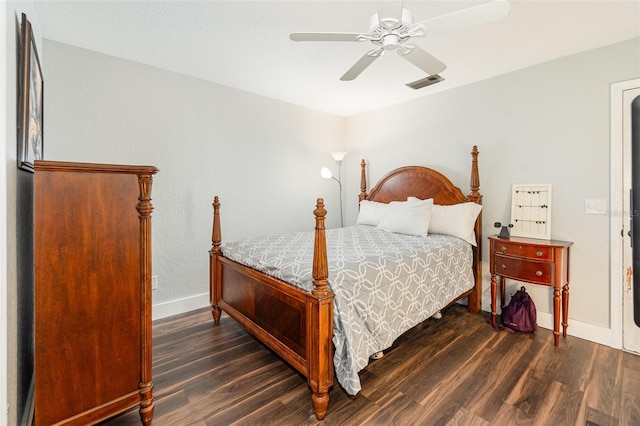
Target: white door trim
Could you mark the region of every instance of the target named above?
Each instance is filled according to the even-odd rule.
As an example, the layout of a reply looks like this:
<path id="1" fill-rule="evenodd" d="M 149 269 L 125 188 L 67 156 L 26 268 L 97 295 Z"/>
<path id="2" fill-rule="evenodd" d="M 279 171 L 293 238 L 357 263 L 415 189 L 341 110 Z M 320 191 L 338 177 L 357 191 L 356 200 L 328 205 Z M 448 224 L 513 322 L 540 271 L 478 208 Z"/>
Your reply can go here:
<path id="1" fill-rule="evenodd" d="M 610 346 L 618 349 L 622 349 L 623 339 L 623 325 L 622 306 L 623 300 L 622 285 L 624 278 L 622 239 L 621 232 L 624 227 L 624 221 L 629 219 L 623 210 L 624 192 L 624 185 L 622 172 L 623 158 L 622 99 L 623 91 L 640 86 L 640 78 L 627 81 L 611 84 L 611 101 L 610 105 L 611 113 L 610 125 L 611 135 L 611 196 L 610 261 L 610 315 L 611 341 Z"/>
<path id="2" fill-rule="evenodd" d="M 0 67 L 0 194 L 0 230 L 0 272 L 0 307 L 0 311 L 6 315 L 8 302 L 7 275 L 7 198 L 7 176 L 6 171 L 8 146 L 7 141 L 7 71 L 8 58 L 7 41 L 7 2 L 0 2 L 0 58 L 2 59 Z M 8 410 L 7 366 L 8 358 L 8 321 L 6 317 L 0 321 L 0 369 L 0 423 L 8 423 L 9 419 Z"/>

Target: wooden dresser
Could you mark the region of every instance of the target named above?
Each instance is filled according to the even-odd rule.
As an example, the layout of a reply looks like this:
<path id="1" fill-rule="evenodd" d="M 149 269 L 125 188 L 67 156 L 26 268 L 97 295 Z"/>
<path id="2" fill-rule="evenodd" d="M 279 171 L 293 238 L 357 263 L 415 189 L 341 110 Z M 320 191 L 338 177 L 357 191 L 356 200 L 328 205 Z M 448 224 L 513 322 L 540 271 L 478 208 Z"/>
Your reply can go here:
<path id="1" fill-rule="evenodd" d="M 142 424 L 151 424 L 154 407 L 152 392 L 151 277 L 151 194 L 152 178 L 158 169 L 150 166 L 132 166 L 36 161 L 34 182 L 35 270 L 35 425 L 68 424 L 93 424 L 139 405 Z"/>
<path id="2" fill-rule="evenodd" d="M 553 240 L 546 240 L 516 237 L 506 238 L 491 236 L 489 240 L 490 244 L 491 300 L 491 324 L 496 327 L 496 306 L 497 276 L 500 276 L 500 299 L 501 311 L 505 306 L 505 278 L 541 285 L 553 287 L 554 344 L 558 347 L 559 339 L 561 295 L 562 290 L 562 316 L 563 336 L 566 337 L 568 322 L 569 290 L 569 252 L 572 242 Z"/>

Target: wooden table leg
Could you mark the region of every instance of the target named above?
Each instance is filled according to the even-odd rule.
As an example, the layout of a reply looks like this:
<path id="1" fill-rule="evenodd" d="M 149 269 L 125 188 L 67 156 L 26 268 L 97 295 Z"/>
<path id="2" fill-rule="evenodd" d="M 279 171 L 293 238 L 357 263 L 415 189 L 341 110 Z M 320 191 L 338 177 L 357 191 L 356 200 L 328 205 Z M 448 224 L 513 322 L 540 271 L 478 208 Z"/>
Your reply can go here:
<path id="1" fill-rule="evenodd" d="M 569 294 L 569 283 L 567 283 L 563 286 L 562 297 L 562 319 L 563 333 L 563 337 L 567 337 L 568 317 Z"/>
<path id="2" fill-rule="evenodd" d="M 500 278 L 500 298 L 501 316 L 504 311 L 506 305 L 505 284 L 505 279 L 502 275 Z"/>
<path id="3" fill-rule="evenodd" d="M 495 274 L 492 274 L 491 277 L 491 324 L 494 328 L 496 325 L 496 301 L 497 283 L 497 279 Z"/>
<path id="4" fill-rule="evenodd" d="M 315 414 L 317 420 L 322 420 L 325 418 L 328 406 L 329 401 L 329 397 L 328 392 L 312 392 L 312 403 Z"/>
<path id="5" fill-rule="evenodd" d="M 558 347 L 559 341 L 559 337 L 560 331 L 559 333 L 560 323 L 560 284 L 556 283 L 554 287 L 553 297 L 554 323 L 554 345 Z"/>

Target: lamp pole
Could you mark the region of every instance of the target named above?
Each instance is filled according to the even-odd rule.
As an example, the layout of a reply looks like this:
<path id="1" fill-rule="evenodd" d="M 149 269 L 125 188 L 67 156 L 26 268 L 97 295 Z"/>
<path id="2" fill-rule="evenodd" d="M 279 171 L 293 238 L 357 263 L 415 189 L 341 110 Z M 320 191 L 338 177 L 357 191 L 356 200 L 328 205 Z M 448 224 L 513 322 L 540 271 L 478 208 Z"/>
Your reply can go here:
<path id="1" fill-rule="evenodd" d="M 340 213 L 341 227 L 344 227 L 343 216 L 343 198 L 341 180 L 341 166 L 342 160 L 336 160 L 336 162 L 338 166 L 338 178 L 336 179 L 339 185 L 339 193 Z"/>

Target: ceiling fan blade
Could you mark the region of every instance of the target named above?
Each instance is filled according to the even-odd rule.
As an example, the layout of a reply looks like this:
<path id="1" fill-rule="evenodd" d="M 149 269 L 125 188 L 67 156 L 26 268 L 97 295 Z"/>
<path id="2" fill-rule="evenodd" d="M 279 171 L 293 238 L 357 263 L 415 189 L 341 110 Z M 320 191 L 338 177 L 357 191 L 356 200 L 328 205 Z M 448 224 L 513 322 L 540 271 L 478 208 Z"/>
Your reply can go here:
<path id="1" fill-rule="evenodd" d="M 436 17 L 419 22 L 415 26 L 419 25 L 423 27 L 427 36 L 434 34 L 450 31 L 499 20 L 506 18 L 510 12 L 511 6 L 509 0 L 495 0 L 487 3 Z"/>
<path id="2" fill-rule="evenodd" d="M 340 79 L 342 81 L 352 81 L 357 77 L 370 65 L 381 55 L 380 53 L 372 55 L 369 52 L 359 59 Z"/>
<path id="3" fill-rule="evenodd" d="M 446 65 L 436 58 L 418 46 L 414 46 L 412 50 L 405 54 L 401 53 L 401 50 L 398 50 L 398 53 L 407 60 L 430 75 L 438 74 L 446 69 Z"/>
<path id="4" fill-rule="evenodd" d="M 358 33 L 293 33 L 289 36 L 292 41 L 345 41 L 349 42 L 356 41 L 360 41 L 358 37 L 362 35 Z"/>

